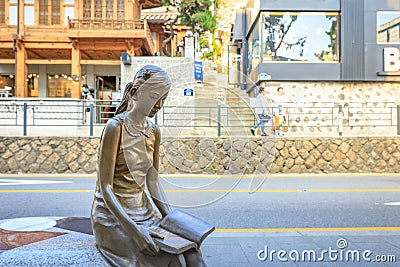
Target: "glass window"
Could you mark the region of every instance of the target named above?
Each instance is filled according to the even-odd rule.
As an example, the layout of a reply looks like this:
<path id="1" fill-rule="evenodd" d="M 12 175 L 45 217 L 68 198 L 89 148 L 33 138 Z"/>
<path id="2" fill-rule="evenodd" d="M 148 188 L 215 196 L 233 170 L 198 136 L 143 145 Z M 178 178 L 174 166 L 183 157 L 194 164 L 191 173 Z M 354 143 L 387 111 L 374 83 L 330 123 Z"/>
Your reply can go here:
<path id="1" fill-rule="evenodd" d="M 263 61 L 285 61 L 320 62 L 335 62 L 339 61 L 338 39 L 338 13 L 334 12 L 325 13 L 317 12 L 262 12 L 262 39 Z"/>
<path id="2" fill-rule="evenodd" d="M 56 74 L 54 75 L 48 75 L 48 97 L 60 97 L 62 98 L 67 97 L 71 97 L 72 83 L 72 79 L 69 75 L 65 74 Z"/>
<path id="3" fill-rule="evenodd" d="M 123 19 L 125 18 L 125 14 L 124 9 L 125 11 L 124 1 L 122 0 L 117 0 L 117 18 L 119 19 Z"/>
<path id="4" fill-rule="evenodd" d="M 74 0 L 64 0 L 64 4 L 74 4 Z"/>
<path id="5" fill-rule="evenodd" d="M 40 0 L 39 3 L 39 24 L 46 25 L 48 24 L 48 0 Z"/>
<path id="6" fill-rule="evenodd" d="M 14 76 L 15 75 L 9 74 L 11 75 L 5 74 L 0 74 L 0 97 L 6 97 L 13 96 L 15 95 L 14 88 L 15 83 Z"/>
<path id="7" fill-rule="evenodd" d="M 58 24 L 60 24 L 60 1 L 54 0 L 52 0 L 52 23 L 53 25 Z"/>
<path id="8" fill-rule="evenodd" d="M 90 19 L 91 17 L 91 1 L 89 0 L 84 0 L 83 5 L 83 17 L 86 19 Z"/>
<path id="9" fill-rule="evenodd" d="M 24 3 L 27 4 L 34 4 L 34 0 L 24 0 Z"/>
<path id="10" fill-rule="evenodd" d="M 400 43 L 400 12 L 378 12 L 377 15 L 377 27 L 378 25 L 377 32 L 378 30 L 377 36 L 378 34 L 377 41 L 379 43 Z"/>
<path id="11" fill-rule="evenodd" d="M 9 23 L 11 25 L 17 25 L 17 6 L 10 6 L 10 15 L 9 20 L 10 18 Z"/>
<path id="12" fill-rule="evenodd" d="M 5 23 L 5 0 L 0 0 L 0 23 Z"/>
<path id="13" fill-rule="evenodd" d="M 34 25 L 34 7 L 32 6 L 25 6 L 24 9 L 25 14 L 24 15 L 24 24 L 27 25 Z"/>
<path id="14" fill-rule="evenodd" d="M 260 63 L 260 34 L 260 28 L 259 19 L 258 19 L 254 28 L 252 32 L 249 36 L 248 43 L 248 65 L 247 74 L 250 74 L 251 70 L 255 67 Z"/>
<path id="15" fill-rule="evenodd" d="M 64 15 L 65 19 L 65 24 L 67 27 L 68 23 L 68 18 L 70 19 L 74 19 L 74 8 L 72 7 L 65 7 L 64 9 L 65 15 L 64 13 L 65 17 Z"/>
<path id="16" fill-rule="evenodd" d="M 114 15 L 113 8 L 114 8 L 113 5 L 113 0 L 106 0 L 106 18 L 109 19 L 113 19 Z"/>
<path id="17" fill-rule="evenodd" d="M 95 19 L 102 19 L 102 0 L 95 0 L 94 5 L 95 13 L 94 15 Z"/>

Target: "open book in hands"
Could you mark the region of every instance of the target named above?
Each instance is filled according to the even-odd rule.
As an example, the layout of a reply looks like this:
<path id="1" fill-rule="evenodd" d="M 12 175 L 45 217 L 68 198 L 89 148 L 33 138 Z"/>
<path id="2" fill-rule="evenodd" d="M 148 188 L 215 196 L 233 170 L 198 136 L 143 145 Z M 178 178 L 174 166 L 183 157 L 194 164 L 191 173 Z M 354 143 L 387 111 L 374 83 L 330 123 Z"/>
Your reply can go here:
<path id="1" fill-rule="evenodd" d="M 162 250 L 168 253 L 175 254 L 180 254 L 192 248 L 198 249 L 203 241 L 209 234 L 215 230 L 215 227 L 204 221 L 179 209 L 176 209 L 163 218 L 159 226 L 152 226 L 147 228 L 154 241 L 159 247 Z"/>

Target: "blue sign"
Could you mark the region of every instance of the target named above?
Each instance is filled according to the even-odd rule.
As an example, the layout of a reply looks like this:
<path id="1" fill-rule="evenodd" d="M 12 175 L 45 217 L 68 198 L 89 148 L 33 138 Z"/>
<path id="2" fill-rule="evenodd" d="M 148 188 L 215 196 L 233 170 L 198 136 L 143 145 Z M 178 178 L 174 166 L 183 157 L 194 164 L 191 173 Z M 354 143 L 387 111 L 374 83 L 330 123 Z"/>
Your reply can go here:
<path id="1" fill-rule="evenodd" d="M 194 90 L 190 88 L 185 88 L 184 91 L 184 96 L 194 96 Z"/>
<path id="2" fill-rule="evenodd" d="M 194 76 L 195 80 L 203 80 L 203 79 L 202 62 L 200 61 L 195 61 L 194 64 Z"/>

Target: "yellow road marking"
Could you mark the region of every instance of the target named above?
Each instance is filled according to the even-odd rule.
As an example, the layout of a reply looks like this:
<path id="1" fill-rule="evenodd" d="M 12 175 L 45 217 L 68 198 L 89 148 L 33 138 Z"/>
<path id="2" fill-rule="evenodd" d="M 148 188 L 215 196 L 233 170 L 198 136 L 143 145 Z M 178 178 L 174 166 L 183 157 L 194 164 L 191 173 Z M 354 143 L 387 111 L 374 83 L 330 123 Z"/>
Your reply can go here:
<path id="1" fill-rule="evenodd" d="M 81 193 L 94 192 L 94 190 L 0 190 L 0 193 Z"/>
<path id="2" fill-rule="evenodd" d="M 360 192 L 400 192 L 400 188 L 365 188 L 343 189 L 339 188 L 337 189 L 260 189 L 253 192 L 256 193 L 298 193 L 302 192 L 317 193 L 337 193 Z M 235 189 L 231 190 L 227 189 L 212 189 L 208 190 L 186 189 L 165 189 L 164 192 L 177 193 L 185 193 L 189 192 L 198 193 L 221 193 L 225 192 L 236 193 L 246 193 L 251 192 L 247 189 Z"/>
<path id="3" fill-rule="evenodd" d="M 400 231 L 400 227 L 340 227 L 336 228 L 217 228 L 214 232 L 223 233 L 257 233 L 286 232 L 324 232 L 329 231 L 327 232 L 344 231 Z"/>

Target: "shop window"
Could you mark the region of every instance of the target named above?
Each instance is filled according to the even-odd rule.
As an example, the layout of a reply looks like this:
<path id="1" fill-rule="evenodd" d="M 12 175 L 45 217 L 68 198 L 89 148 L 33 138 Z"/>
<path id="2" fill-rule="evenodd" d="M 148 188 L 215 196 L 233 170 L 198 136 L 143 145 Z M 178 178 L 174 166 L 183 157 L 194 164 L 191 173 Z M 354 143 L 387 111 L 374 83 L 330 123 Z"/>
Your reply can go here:
<path id="1" fill-rule="evenodd" d="M 73 81 L 70 75 L 64 74 L 57 74 L 53 75 L 48 75 L 48 97 L 61 98 L 70 98 L 72 95 L 72 83 Z M 80 92 L 77 94 L 80 95 Z"/>
<path id="2" fill-rule="evenodd" d="M 262 61 L 303 62 L 339 62 L 338 34 L 338 13 L 332 12 L 262 12 Z"/>
<path id="3" fill-rule="evenodd" d="M 0 77 L 0 97 L 10 97 L 15 95 L 14 87 L 15 85 L 15 76 L 11 74 L 1 74 Z"/>
<path id="4" fill-rule="evenodd" d="M 27 78 L 28 98 L 29 97 L 38 97 L 38 83 L 39 75 L 37 74 L 29 74 Z"/>
<path id="5" fill-rule="evenodd" d="M 377 12 L 377 42 L 381 44 L 386 44 L 390 43 L 399 44 L 400 42 L 400 12 Z"/>
<path id="6" fill-rule="evenodd" d="M 258 19 L 252 32 L 249 37 L 248 42 L 248 65 L 247 74 L 250 74 L 252 68 L 256 67 L 260 62 L 260 57 L 261 53 L 260 48 L 261 48 L 260 41 L 260 26 L 259 22 L 260 20 Z"/>

